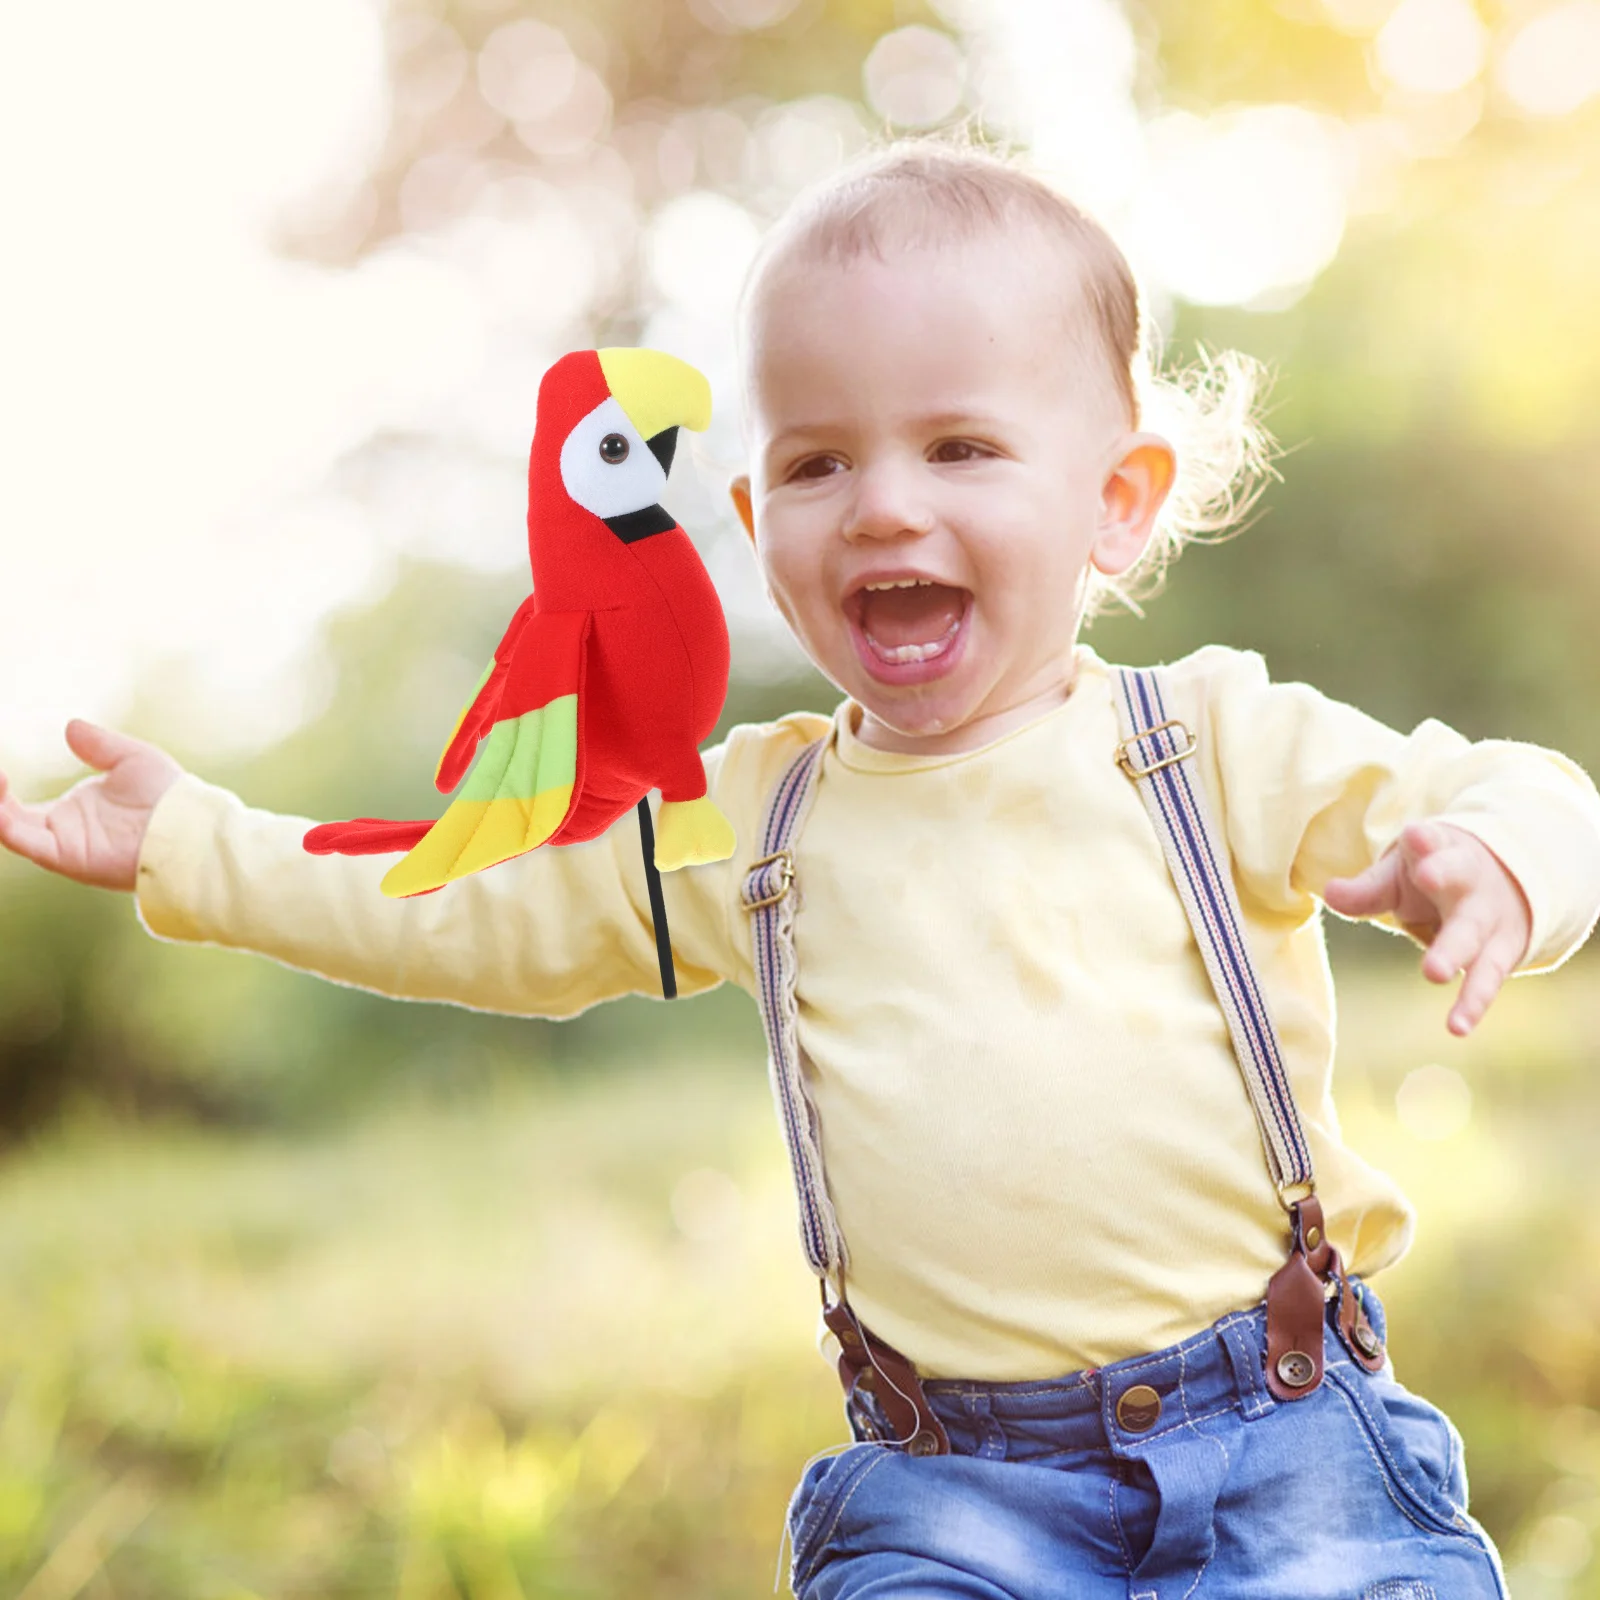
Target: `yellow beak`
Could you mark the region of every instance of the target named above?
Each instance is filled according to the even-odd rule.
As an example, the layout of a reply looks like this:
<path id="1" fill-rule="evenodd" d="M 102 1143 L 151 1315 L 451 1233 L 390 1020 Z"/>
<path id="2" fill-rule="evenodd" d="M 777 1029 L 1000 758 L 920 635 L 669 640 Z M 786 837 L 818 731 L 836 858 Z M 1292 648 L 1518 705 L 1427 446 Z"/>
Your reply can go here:
<path id="1" fill-rule="evenodd" d="M 657 350 L 614 346 L 597 352 L 607 385 L 642 438 L 648 441 L 671 427 L 683 426 L 697 432 L 706 430 L 711 420 L 711 393 L 708 381 L 698 370 L 676 357 Z"/>

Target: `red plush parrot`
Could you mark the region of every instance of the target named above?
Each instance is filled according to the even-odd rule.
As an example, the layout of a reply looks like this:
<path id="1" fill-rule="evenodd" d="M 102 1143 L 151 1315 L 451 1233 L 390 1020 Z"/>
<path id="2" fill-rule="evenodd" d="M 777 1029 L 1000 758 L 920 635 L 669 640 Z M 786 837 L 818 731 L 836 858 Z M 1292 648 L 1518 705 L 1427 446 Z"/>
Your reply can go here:
<path id="1" fill-rule="evenodd" d="M 715 589 L 689 537 L 660 503 L 680 426 L 702 431 L 710 422 L 710 390 L 704 376 L 679 359 L 651 349 L 615 348 L 564 355 L 541 380 L 529 472 L 528 528 L 534 593 L 518 609 L 440 758 L 435 782 L 444 794 L 467 782 L 438 821 L 401 822 L 366 818 L 312 828 L 304 844 L 313 854 L 409 852 L 381 880 L 387 896 L 417 895 L 540 846 L 590 840 L 636 806 L 648 831 L 647 791 L 662 791 L 653 862 L 661 871 L 728 858 L 736 847 L 732 827 L 710 798 L 698 747 L 712 731 L 726 697 L 730 659 L 728 630 Z"/>

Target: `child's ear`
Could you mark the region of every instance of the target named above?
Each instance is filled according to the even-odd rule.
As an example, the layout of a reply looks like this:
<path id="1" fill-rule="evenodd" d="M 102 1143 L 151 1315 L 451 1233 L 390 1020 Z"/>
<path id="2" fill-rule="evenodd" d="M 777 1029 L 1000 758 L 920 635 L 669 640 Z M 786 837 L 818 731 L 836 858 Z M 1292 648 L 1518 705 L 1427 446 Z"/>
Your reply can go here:
<path id="1" fill-rule="evenodd" d="M 754 541 L 755 534 L 753 516 L 753 504 L 750 491 L 750 478 L 742 474 L 735 477 L 731 483 L 729 493 L 739 517 L 750 539 Z"/>
<path id="2" fill-rule="evenodd" d="M 1102 488 L 1097 536 L 1090 556 L 1095 569 L 1110 577 L 1127 572 L 1138 560 L 1147 545 L 1157 517 L 1175 481 L 1176 461 L 1172 446 L 1157 434 L 1137 433 L 1126 439 L 1123 453 L 1109 471 Z"/>

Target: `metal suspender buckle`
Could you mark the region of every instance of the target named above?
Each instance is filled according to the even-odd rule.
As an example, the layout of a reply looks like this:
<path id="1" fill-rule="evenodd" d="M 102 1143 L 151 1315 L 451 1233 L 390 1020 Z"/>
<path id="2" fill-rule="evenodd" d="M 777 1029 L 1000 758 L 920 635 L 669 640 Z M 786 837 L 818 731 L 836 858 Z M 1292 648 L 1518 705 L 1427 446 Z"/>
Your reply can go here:
<path id="1" fill-rule="evenodd" d="M 1192 732 L 1179 719 L 1168 719 L 1150 728 L 1138 731 L 1118 746 L 1116 753 L 1116 762 L 1128 777 L 1137 780 L 1186 759 L 1196 751 L 1196 741 Z M 1133 752 L 1142 741 L 1171 728 L 1179 730 L 1185 742 L 1184 746 L 1165 756 L 1143 765 L 1138 762 Z"/>
<path id="2" fill-rule="evenodd" d="M 746 910 L 751 912 L 776 904 L 787 895 L 795 877 L 795 865 L 792 853 L 785 849 L 754 862 L 746 875 L 743 902 Z M 765 869 L 774 867 L 778 870 L 771 875 L 773 881 L 767 884 L 756 898 L 749 898 L 751 889 L 759 880 Z"/>

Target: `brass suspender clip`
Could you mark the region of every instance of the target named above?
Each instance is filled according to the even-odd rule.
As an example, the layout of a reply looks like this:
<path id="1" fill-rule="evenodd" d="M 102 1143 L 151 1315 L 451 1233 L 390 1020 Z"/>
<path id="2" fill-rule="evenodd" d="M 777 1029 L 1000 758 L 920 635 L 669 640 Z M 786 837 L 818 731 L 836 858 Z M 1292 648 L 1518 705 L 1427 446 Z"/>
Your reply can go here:
<path id="1" fill-rule="evenodd" d="M 1179 719 L 1169 719 L 1149 728 L 1138 731 L 1118 746 L 1116 753 L 1116 762 L 1130 779 L 1137 780 L 1186 759 L 1196 751 L 1196 741 L 1192 732 Z M 1131 751 L 1142 740 L 1169 729 L 1179 730 L 1185 742 L 1185 746 L 1171 754 L 1145 765 L 1139 764 Z"/>
<path id="2" fill-rule="evenodd" d="M 754 911 L 778 903 L 787 895 L 795 877 L 795 865 L 792 853 L 786 849 L 758 860 L 752 864 L 746 876 L 747 882 L 764 868 L 776 865 L 778 869 L 776 886 L 768 889 L 764 895 L 757 899 L 744 901 L 746 911 Z"/>

